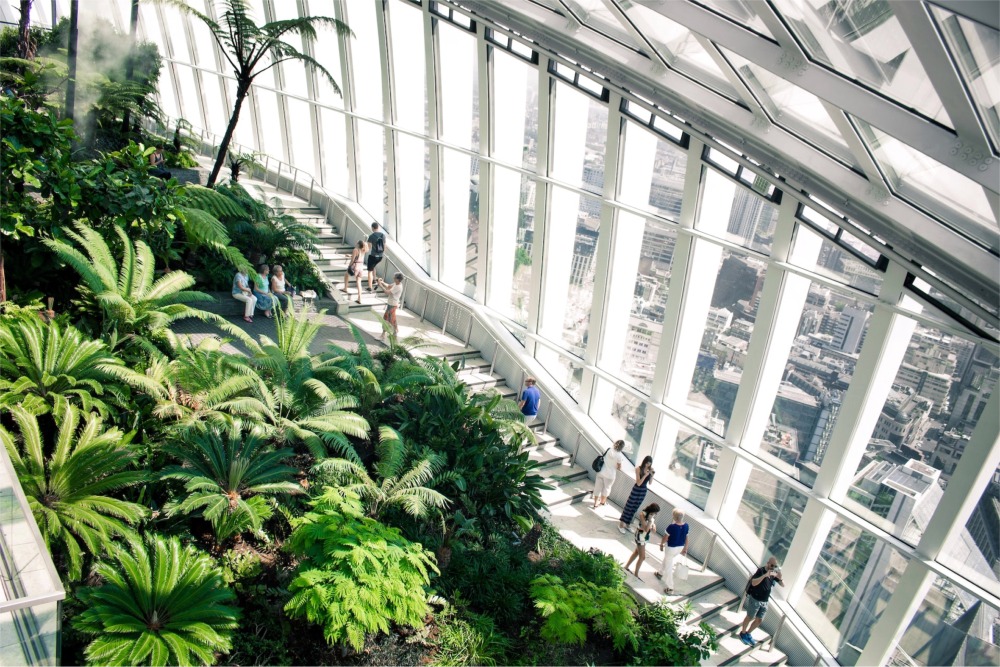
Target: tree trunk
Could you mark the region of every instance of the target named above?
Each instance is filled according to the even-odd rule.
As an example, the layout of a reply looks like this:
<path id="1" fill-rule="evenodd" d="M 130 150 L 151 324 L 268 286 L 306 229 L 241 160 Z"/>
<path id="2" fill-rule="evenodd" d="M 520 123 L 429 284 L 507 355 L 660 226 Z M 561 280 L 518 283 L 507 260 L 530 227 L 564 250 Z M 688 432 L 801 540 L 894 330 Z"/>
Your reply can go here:
<path id="1" fill-rule="evenodd" d="M 35 45 L 32 39 L 30 29 L 30 13 L 33 0 L 20 0 L 20 16 L 18 28 L 18 57 L 25 59 L 32 59 L 35 54 Z"/>
<path id="2" fill-rule="evenodd" d="M 248 93 L 253 80 L 241 77 L 238 83 L 234 108 L 227 128 L 219 147 L 219 151 L 212 171 L 206 185 L 210 188 L 214 186 L 222 167 L 226 160 L 230 143 L 239 119 L 242 104 Z"/>
<path id="3" fill-rule="evenodd" d="M 65 118 L 72 120 L 74 116 L 75 94 L 77 67 L 78 17 L 79 19 L 79 0 L 71 0 L 70 26 L 68 52 L 68 77 L 65 104 Z"/>
<path id="4" fill-rule="evenodd" d="M 139 0 L 131 0 L 130 25 L 130 50 L 126 68 L 126 81 L 131 82 L 133 78 L 135 65 L 137 33 L 138 11 L 138 6 Z M 130 126 L 130 110 L 126 108 L 123 115 L 122 128 L 123 137 L 128 137 Z"/>
<path id="5" fill-rule="evenodd" d="M 7 301 L 5 272 L 4 261 L 4 256 L 2 246 L 2 237 L 0 237 L 0 303 Z"/>

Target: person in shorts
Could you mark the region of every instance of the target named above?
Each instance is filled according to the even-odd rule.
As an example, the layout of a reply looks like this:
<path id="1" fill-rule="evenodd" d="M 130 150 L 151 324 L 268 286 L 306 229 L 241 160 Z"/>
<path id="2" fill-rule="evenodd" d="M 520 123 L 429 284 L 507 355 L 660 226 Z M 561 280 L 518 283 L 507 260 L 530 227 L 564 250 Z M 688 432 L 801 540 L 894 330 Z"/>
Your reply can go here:
<path id="1" fill-rule="evenodd" d="M 525 379 L 525 388 L 522 393 L 518 406 L 526 422 L 530 421 L 537 416 L 541 395 L 539 389 L 535 386 L 536 382 L 534 377 L 529 377 Z"/>
<path id="2" fill-rule="evenodd" d="M 739 637 L 744 644 L 754 646 L 756 642 L 751 635 L 752 631 L 760 626 L 765 616 L 772 588 L 775 583 L 784 586 L 781 573 L 776 558 L 772 556 L 768 560 L 764 567 L 758 568 L 748 583 L 745 607 L 747 613 L 742 623 Z"/>
<path id="3" fill-rule="evenodd" d="M 397 309 L 401 302 L 402 290 L 402 285 L 404 278 L 402 273 L 398 272 L 394 274 L 394 281 L 391 285 L 378 277 L 378 284 L 385 292 L 387 296 L 387 304 L 383 319 L 392 327 L 393 335 L 398 337 Z M 385 338 L 385 331 L 379 339 L 384 342 Z"/>
<path id="4" fill-rule="evenodd" d="M 386 237 L 385 232 L 381 231 L 379 223 L 373 222 L 371 226 L 372 231 L 367 240 L 369 252 L 367 260 L 368 282 L 368 292 L 374 292 L 373 285 L 376 268 L 383 258 L 386 244 Z M 379 279 L 380 286 L 384 282 Z"/>

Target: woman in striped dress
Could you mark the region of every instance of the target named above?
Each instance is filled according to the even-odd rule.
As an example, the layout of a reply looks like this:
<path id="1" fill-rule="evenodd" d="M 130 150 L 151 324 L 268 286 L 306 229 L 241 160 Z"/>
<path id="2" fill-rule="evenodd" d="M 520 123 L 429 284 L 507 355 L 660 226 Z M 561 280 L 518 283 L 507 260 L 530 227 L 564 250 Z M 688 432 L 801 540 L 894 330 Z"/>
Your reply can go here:
<path id="1" fill-rule="evenodd" d="M 636 481 L 631 492 L 620 518 L 618 529 L 624 535 L 627 531 L 627 527 L 631 522 L 635 514 L 639 509 L 646 495 L 648 488 L 648 484 L 655 472 L 652 468 L 652 456 L 646 456 L 639 467 L 635 470 Z"/>

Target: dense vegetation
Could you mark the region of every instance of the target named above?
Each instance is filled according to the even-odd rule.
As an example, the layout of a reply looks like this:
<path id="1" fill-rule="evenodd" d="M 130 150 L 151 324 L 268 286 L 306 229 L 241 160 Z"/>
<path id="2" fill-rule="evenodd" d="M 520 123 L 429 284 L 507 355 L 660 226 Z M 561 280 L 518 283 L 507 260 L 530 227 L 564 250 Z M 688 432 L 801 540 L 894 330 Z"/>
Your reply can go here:
<path id="1" fill-rule="evenodd" d="M 531 438 L 514 403 L 493 393 L 473 394 L 446 362 L 416 358 L 396 340 L 374 353 L 357 333 L 352 347 L 318 346 L 319 323 L 294 311 L 278 316 L 273 335 L 255 339 L 197 306 L 249 261 L 284 261 L 296 283 L 310 287 L 309 230 L 272 210 L 235 183 L 209 189 L 151 176 L 147 159 L 152 139 L 124 122 L 126 109 L 142 116 L 149 103 L 102 109 L 98 127 L 122 130 L 113 150 L 81 150 L 75 124 L 59 117 L 38 66 L 23 62 L 0 101 L 3 134 L 0 155 L 0 230 L 8 298 L 0 304 L 0 434 L 67 591 L 63 623 L 63 661 L 68 664 L 642 664 L 695 663 L 715 642 L 709 630 L 679 633 L 683 612 L 660 606 L 636 608 L 613 558 L 575 549 L 540 521 L 542 480 L 522 448 Z M 222 336 L 193 341 L 174 334 L 172 326 L 187 317 L 213 324 Z M 236 339 L 244 353 L 223 347 Z"/>

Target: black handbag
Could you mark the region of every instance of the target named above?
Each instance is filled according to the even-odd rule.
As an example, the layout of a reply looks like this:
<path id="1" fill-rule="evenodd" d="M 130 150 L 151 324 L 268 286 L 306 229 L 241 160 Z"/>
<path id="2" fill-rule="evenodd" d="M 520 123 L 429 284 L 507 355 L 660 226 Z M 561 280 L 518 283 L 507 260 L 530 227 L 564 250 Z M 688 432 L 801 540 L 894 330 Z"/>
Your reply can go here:
<path id="1" fill-rule="evenodd" d="M 603 468 L 605 463 L 605 455 L 610 451 L 609 447 L 605 452 L 594 459 L 592 463 L 592 467 L 596 472 L 600 472 Z"/>

